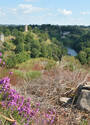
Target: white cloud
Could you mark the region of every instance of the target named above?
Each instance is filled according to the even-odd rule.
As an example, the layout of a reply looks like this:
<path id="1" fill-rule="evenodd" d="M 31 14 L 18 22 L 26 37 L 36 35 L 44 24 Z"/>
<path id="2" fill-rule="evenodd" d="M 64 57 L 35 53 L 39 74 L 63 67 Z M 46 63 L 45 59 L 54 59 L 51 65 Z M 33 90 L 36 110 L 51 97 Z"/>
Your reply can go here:
<path id="1" fill-rule="evenodd" d="M 3 11 L 1 7 L 0 9 L 0 16 L 5 16 L 6 15 Z"/>
<path id="2" fill-rule="evenodd" d="M 21 4 L 20 3 L 19 8 L 22 9 L 24 14 L 28 14 L 33 12 L 42 11 L 44 9 L 42 8 L 33 6 L 32 4 Z"/>
<path id="3" fill-rule="evenodd" d="M 9 11 L 13 14 L 17 14 L 17 9 L 15 8 L 10 8 Z"/>
<path id="4" fill-rule="evenodd" d="M 80 13 L 82 14 L 80 15 L 90 15 L 90 11 L 84 11 Z"/>
<path id="5" fill-rule="evenodd" d="M 65 15 L 72 15 L 72 11 L 70 10 L 63 9 L 62 11 L 62 9 L 58 9 L 57 11 L 62 14 Z"/>

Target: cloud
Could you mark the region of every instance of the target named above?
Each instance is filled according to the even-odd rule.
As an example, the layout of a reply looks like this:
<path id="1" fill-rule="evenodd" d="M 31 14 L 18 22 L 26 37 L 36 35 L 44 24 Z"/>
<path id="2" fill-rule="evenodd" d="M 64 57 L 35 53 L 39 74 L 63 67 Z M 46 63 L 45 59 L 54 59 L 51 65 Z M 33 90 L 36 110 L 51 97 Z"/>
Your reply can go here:
<path id="1" fill-rule="evenodd" d="M 58 12 L 64 15 L 72 15 L 72 11 L 70 10 L 62 9 L 64 10 L 60 9 L 57 9 Z"/>
<path id="2" fill-rule="evenodd" d="M 1 7 L 0 9 L 0 16 L 5 16 L 6 15 L 3 11 Z"/>
<path id="3" fill-rule="evenodd" d="M 24 14 L 28 14 L 33 12 L 42 11 L 44 9 L 42 8 L 33 6 L 32 4 L 21 4 L 20 3 L 19 8 L 22 9 Z"/>
<path id="4" fill-rule="evenodd" d="M 17 10 L 18 12 L 17 8 L 10 8 L 9 11 L 13 14 L 17 14 Z"/>
<path id="5" fill-rule="evenodd" d="M 80 15 L 90 15 L 90 11 L 84 11 L 80 13 L 82 14 Z"/>

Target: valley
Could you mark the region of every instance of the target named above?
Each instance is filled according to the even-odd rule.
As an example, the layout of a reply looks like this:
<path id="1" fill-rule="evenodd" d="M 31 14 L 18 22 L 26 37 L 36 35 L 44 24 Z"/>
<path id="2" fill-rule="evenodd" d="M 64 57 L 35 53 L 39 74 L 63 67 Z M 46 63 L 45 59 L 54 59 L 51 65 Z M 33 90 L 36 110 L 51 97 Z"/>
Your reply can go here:
<path id="1" fill-rule="evenodd" d="M 25 25 L 21 26 L 13 26 L 11 25 L 6 27 L 5 25 L 0 27 L 0 32 L 5 35 L 4 42 L 0 41 L 1 42 L 0 47 L 0 76 L 1 82 L 0 86 L 1 90 L 3 89 L 2 93 L 0 97 L 1 105 L 0 103 L 1 108 L 0 113 L 1 111 L 3 115 L 0 116 L 0 118 L 3 117 L 2 122 L 6 122 L 7 125 L 11 125 L 10 120 L 16 119 L 16 125 L 21 124 L 26 121 L 28 125 L 43 125 L 41 124 L 50 125 L 52 121 L 52 125 L 89 125 L 90 116 L 90 112 L 88 107 L 90 106 L 88 96 L 90 92 L 88 87 L 87 87 L 90 83 L 90 33 L 89 35 L 90 30 L 89 27 L 72 26 L 38 25 L 29 25 L 25 31 Z M 85 102 L 81 107 L 80 102 L 80 97 L 82 102 L 81 94 L 86 92 L 85 97 Z M 22 109 L 25 116 L 21 116 Z M 22 98 L 24 100 L 22 105 L 21 102 Z M 5 121 L 5 119 L 12 118 L 10 119 Z M 5 88 L 6 93 L 3 92 Z M 7 105 L 10 109 L 8 111 Z M 17 108 L 17 113 L 16 111 L 14 108 Z M 39 108 L 36 108 L 38 104 Z M 10 95 L 8 98 L 8 93 Z M 87 105 L 85 105 L 87 101 Z M 19 119 L 23 119 L 23 121 Z M 44 123 L 42 123 L 44 119 Z M 77 103 L 79 106 L 78 108 Z M 5 115 L 5 117 L 2 116 Z M 17 100 L 18 97 L 18 102 Z M 69 104 L 68 102 L 69 99 Z M 13 107 L 13 111 L 12 110 Z"/>

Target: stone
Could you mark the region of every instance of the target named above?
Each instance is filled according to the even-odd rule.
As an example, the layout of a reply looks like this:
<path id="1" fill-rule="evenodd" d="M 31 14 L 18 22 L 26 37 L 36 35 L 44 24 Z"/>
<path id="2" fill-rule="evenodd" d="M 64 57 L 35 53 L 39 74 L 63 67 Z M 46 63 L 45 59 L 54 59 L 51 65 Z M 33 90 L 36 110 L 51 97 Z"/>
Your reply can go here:
<path id="1" fill-rule="evenodd" d="M 88 110 L 86 111 L 90 112 L 90 89 L 89 91 L 88 87 L 84 87 L 86 88 L 82 87 L 84 88 L 82 89 L 80 94 L 77 100 L 77 106 L 81 109 Z"/>
<path id="2" fill-rule="evenodd" d="M 82 89 L 90 90 L 90 82 L 87 83 L 87 84 L 82 87 Z"/>
<path id="3" fill-rule="evenodd" d="M 66 105 L 69 101 L 70 103 L 71 98 L 63 97 L 61 97 L 60 100 L 61 103 L 66 103 Z"/>

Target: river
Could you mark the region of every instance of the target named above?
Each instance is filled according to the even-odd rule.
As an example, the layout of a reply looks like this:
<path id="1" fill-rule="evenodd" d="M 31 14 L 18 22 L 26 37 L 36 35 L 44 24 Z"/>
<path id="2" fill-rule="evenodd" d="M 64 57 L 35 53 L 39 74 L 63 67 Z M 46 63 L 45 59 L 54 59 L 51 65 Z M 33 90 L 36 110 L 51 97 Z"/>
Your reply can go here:
<path id="1" fill-rule="evenodd" d="M 74 49 L 67 47 L 68 53 L 68 55 L 73 56 L 77 56 L 77 53 Z"/>

